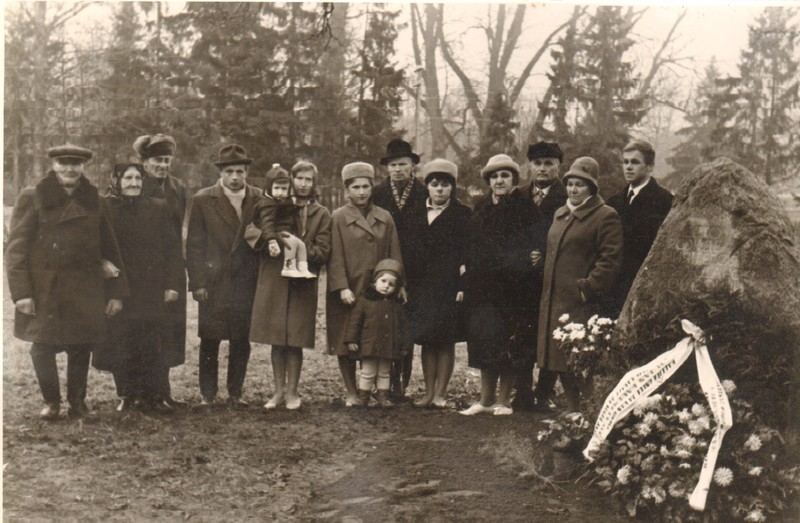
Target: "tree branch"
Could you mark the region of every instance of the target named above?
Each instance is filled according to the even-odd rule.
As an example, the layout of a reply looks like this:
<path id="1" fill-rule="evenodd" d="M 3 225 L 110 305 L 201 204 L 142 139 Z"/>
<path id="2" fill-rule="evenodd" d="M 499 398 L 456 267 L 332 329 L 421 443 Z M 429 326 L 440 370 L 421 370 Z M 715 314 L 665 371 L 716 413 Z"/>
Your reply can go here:
<path id="1" fill-rule="evenodd" d="M 518 4 L 514 14 L 514 16 L 508 32 L 499 65 L 499 70 L 506 70 L 507 67 L 522 31 L 522 25 L 524 20 L 526 5 L 524 4 Z"/>
<path id="2" fill-rule="evenodd" d="M 662 60 L 662 56 L 669 45 L 678 26 L 687 14 L 685 9 L 677 18 L 673 24 L 668 34 L 665 38 L 660 48 L 653 57 L 649 71 L 641 85 L 639 92 L 639 96 L 648 96 L 652 82 L 661 66 L 667 63 L 675 60 L 671 57 L 667 57 Z"/>
<path id="3" fill-rule="evenodd" d="M 53 31 L 60 27 L 65 22 L 74 17 L 95 2 L 88 2 L 84 3 L 76 4 L 69 8 L 55 15 L 55 16 L 47 26 L 49 31 Z"/>
<path id="4" fill-rule="evenodd" d="M 439 3 L 439 16 L 437 21 L 438 27 L 438 35 L 441 47 L 442 56 L 454 72 L 461 82 L 464 89 L 468 107 L 473 113 L 476 120 L 480 121 L 482 118 L 482 113 L 479 103 L 479 98 L 470 80 L 466 74 L 457 63 L 451 53 L 447 42 L 444 37 L 443 30 L 443 5 Z"/>

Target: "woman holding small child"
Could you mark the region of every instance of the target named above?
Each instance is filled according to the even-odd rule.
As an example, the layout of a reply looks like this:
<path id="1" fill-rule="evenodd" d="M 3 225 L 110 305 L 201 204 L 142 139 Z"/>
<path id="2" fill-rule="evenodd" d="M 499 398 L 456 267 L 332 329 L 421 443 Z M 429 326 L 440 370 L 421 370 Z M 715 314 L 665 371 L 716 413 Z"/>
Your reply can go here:
<path id="1" fill-rule="evenodd" d="M 303 360 L 302 348 L 314 348 L 318 289 L 317 271 L 327 262 L 330 251 L 331 218 L 329 212 L 315 200 L 316 165 L 302 160 L 293 166 L 290 174 L 278 165 L 268 172 L 264 198 L 255 209 L 256 225 L 261 231 L 257 243 L 266 246 L 260 262 L 258 281 L 253 307 L 250 336 L 250 341 L 272 345 L 271 358 L 275 383 L 275 394 L 264 406 L 268 411 L 284 404 L 288 410 L 297 410 L 301 405 L 298 386 Z M 280 248 L 285 251 L 290 243 L 295 243 L 295 251 L 306 250 L 307 267 L 292 267 L 310 271 L 313 278 L 286 276 L 286 262 Z M 267 212 L 267 206 L 292 205 L 276 213 Z"/>
<path id="2" fill-rule="evenodd" d="M 337 356 L 340 370 L 347 393 L 346 407 L 361 405 L 356 382 L 356 359 L 352 357 L 346 342 L 344 331 L 357 299 L 371 282 L 373 271 L 379 261 L 388 258 L 402 262 L 398 236 L 394 222 L 388 212 L 372 204 L 372 191 L 374 183 L 374 168 L 369 163 L 355 162 L 343 166 L 342 177 L 349 203 L 335 210 L 332 215 L 331 254 L 327 267 L 327 283 L 326 316 L 329 353 Z M 400 286 L 398 294 L 405 298 L 405 290 Z"/>

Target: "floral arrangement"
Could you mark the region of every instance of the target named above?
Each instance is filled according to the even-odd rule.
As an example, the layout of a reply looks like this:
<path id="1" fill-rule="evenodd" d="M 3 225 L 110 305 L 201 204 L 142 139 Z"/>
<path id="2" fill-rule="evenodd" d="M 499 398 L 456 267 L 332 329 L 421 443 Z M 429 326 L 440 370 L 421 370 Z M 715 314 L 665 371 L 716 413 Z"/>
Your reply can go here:
<path id="1" fill-rule="evenodd" d="M 581 323 L 571 322 L 568 314 L 564 314 L 559 318 L 559 322 L 564 325 L 553 330 L 553 339 L 559 344 L 559 348 L 567 355 L 567 367 L 569 371 L 581 376 L 585 379 L 595 374 L 610 352 L 612 335 L 617 321 L 596 315 L 592 316 L 585 325 Z"/>
<path id="2" fill-rule="evenodd" d="M 591 433 L 591 424 L 580 412 L 570 412 L 561 414 L 554 419 L 547 419 L 542 421 L 548 427 L 538 432 L 537 439 L 540 442 L 548 442 L 554 450 L 566 452 L 577 452 L 583 449 L 587 442 Z"/>
<path id="3" fill-rule="evenodd" d="M 724 438 L 711 484 L 705 511 L 698 512 L 689 507 L 688 500 L 696 484 L 714 429 L 714 418 L 708 409 L 700 385 L 665 384 L 660 392 L 640 401 L 628 416 L 616 426 L 598 452 L 594 464 L 598 483 L 625 507 L 629 515 L 649 520 L 682 521 L 734 521 L 761 522 L 772 516 L 797 510 L 800 487 L 800 468 L 787 464 L 784 442 L 779 432 L 762 424 L 747 401 L 734 398 L 731 402 L 735 422 Z M 730 398 L 735 391 L 733 382 L 725 379 L 722 384 Z"/>

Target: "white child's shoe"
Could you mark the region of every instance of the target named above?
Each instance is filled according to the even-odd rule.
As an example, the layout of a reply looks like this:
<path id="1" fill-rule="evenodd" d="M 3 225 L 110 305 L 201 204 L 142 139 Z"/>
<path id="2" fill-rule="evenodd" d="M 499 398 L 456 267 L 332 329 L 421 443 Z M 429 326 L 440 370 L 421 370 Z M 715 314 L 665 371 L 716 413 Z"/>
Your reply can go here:
<path id="1" fill-rule="evenodd" d="M 306 278 L 301 271 L 297 270 L 295 263 L 295 259 L 286 259 L 283 267 L 281 271 L 281 276 L 288 278 Z"/>
<path id="2" fill-rule="evenodd" d="M 297 270 L 304 278 L 311 279 L 318 278 L 315 274 L 309 271 L 308 265 L 308 261 L 297 261 Z"/>

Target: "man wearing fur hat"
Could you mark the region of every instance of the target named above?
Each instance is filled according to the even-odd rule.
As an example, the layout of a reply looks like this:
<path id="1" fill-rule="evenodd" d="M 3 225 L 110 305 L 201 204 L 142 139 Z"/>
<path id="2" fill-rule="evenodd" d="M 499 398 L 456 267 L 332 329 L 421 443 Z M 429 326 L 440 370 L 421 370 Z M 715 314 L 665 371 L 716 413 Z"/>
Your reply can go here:
<path id="1" fill-rule="evenodd" d="M 67 145 L 48 149 L 48 156 L 53 160 L 52 169 L 35 187 L 22 190 L 13 212 L 6 261 L 10 293 L 15 305 L 15 337 L 32 342 L 31 355 L 35 371 L 46 406 L 40 413 L 41 418 L 51 420 L 59 416 L 61 398 L 56 353 L 67 352 L 67 397 L 70 417 L 82 417 L 90 413 L 85 403 L 88 369 L 92 352 L 106 338 L 106 319 L 122 311 L 122 299 L 128 295 L 128 287 L 116 238 L 112 226 L 107 202 L 99 196 L 98 191 L 84 176 L 84 165 L 92 156 L 92 151 L 79 147 Z"/>
<path id="2" fill-rule="evenodd" d="M 186 214 L 188 195 L 185 185 L 181 180 L 169 174 L 173 157 L 176 150 L 176 144 L 173 137 L 161 134 L 139 136 L 132 146 L 141 161 L 146 173 L 142 186 L 142 196 L 165 201 L 169 210 L 174 234 L 179 238 L 183 237 L 182 230 Z M 162 408 L 174 408 L 183 404 L 172 398 L 169 377 L 170 368 L 184 364 L 185 358 L 186 317 L 186 277 L 184 273 L 178 289 L 178 300 L 169 304 L 170 326 L 167 333 L 169 337 L 164 342 L 161 353 L 161 364 L 156 366 L 158 374 L 155 378 L 155 386 Z"/>
<path id="3" fill-rule="evenodd" d="M 240 145 L 232 144 L 221 147 L 216 165 L 220 173 L 220 180 L 212 186 L 201 190 L 194 196 L 189 221 L 186 248 L 190 290 L 195 300 L 199 302 L 199 335 L 201 339 L 199 361 L 199 382 L 203 405 L 211 405 L 217 396 L 218 357 L 220 340 L 229 340 L 229 352 L 227 382 L 228 402 L 234 407 L 246 407 L 247 403 L 241 398 L 250 352 L 249 334 L 252 306 L 258 279 L 259 254 L 250 247 L 244 236 L 245 229 L 253 220 L 255 206 L 261 191 L 246 184 L 248 168 L 252 161 Z"/>
<path id="4" fill-rule="evenodd" d="M 374 188 L 373 203 L 389 212 L 395 223 L 402 253 L 409 251 L 414 240 L 412 217 L 415 208 L 424 206 L 428 195 L 425 186 L 414 175 L 420 157 L 412 151 L 411 144 L 401 139 L 393 139 L 387 145 L 386 155 L 380 159 L 380 164 L 386 167 L 389 177 Z M 408 348 L 406 356 L 393 364 L 391 376 L 392 385 L 391 394 L 393 400 L 400 401 L 405 400 L 405 389 L 410 379 L 413 361 L 413 345 Z"/>

